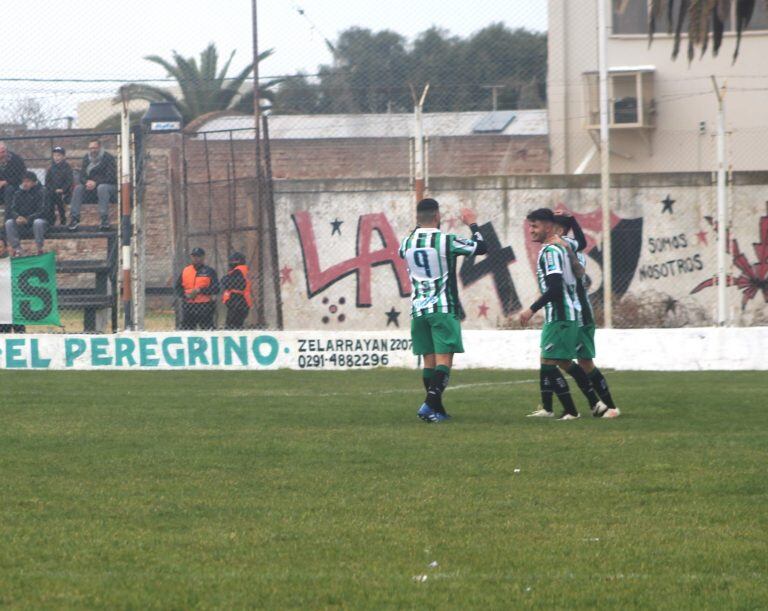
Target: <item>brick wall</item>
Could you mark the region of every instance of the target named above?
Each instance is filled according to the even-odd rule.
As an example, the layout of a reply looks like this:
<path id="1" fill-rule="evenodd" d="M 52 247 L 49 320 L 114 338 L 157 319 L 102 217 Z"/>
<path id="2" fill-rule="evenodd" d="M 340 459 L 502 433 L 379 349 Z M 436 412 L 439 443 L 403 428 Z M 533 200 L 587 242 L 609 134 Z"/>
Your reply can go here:
<path id="1" fill-rule="evenodd" d="M 50 165 L 52 148 L 57 145 L 65 148 L 67 152 L 67 157 L 74 170 L 78 170 L 87 151 L 88 142 L 94 137 L 93 132 L 82 130 L 39 130 L 18 132 L 12 134 L 0 129 L 0 140 L 4 141 L 9 149 L 24 158 L 28 169 L 45 169 Z M 98 136 L 104 148 L 112 154 L 117 156 L 117 136 L 113 134 L 103 134 Z"/>
<path id="2" fill-rule="evenodd" d="M 272 170 L 275 179 L 325 179 L 406 177 L 410 175 L 410 144 L 407 138 L 375 139 L 351 139 L 272 140 L 271 145 Z M 430 176 L 481 176 L 538 173 L 547 173 L 549 169 L 548 138 L 540 136 L 464 136 L 460 137 L 431 138 L 428 144 Z M 213 181 L 227 180 L 229 171 L 240 177 L 253 175 L 254 146 L 252 141 L 238 140 L 232 142 L 220 140 L 188 140 L 186 146 L 189 181 L 194 182 L 207 180 L 209 170 Z M 208 165 L 206 165 L 206 149 L 208 154 Z"/>
<path id="3" fill-rule="evenodd" d="M 254 143 L 249 140 L 224 141 L 183 138 L 181 134 L 153 135 L 145 137 L 144 196 L 147 287 L 172 287 L 178 268 L 186 259 L 186 232 L 212 232 L 210 237 L 196 236 L 191 240 L 216 252 L 218 261 L 225 259 L 228 248 L 243 248 L 244 235 L 228 231 L 248 225 L 254 190 Z M 379 139 L 274 140 L 270 143 L 273 175 L 276 181 L 405 178 L 410 175 L 410 141 L 405 138 Z M 446 138 L 432 138 L 429 143 L 429 170 L 432 177 L 446 176 L 467 177 L 548 172 L 549 165 L 547 137 L 491 136 L 465 136 Z M 43 132 L 25 132 L 23 140 L 6 137 L 8 147 L 26 159 L 29 166 L 42 169 L 48 166 L 52 146 L 63 145 L 74 168 L 78 167 L 93 133 L 79 130 L 50 130 Z M 48 244 L 63 259 L 100 259 L 105 255 L 102 240 L 79 240 L 74 236 L 70 239 L 58 239 Z M 83 224 L 97 224 L 98 218 L 95 206 L 84 206 Z M 117 140 L 114 134 L 100 137 L 107 150 L 117 156 Z M 118 206 L 111 206 L 111 221 L 118 222 Z M 186 190 L 182 186 L 184 172 L 187 180 Z"/>
<path id="4" fill-rule="evenodd" d="M 485 176 L 527 174 L 545 174 L 549 172 L 549 144 L 546 136 L 518 137 L 485 135 L 429 139 L 429 176 L 481 177 Z"/>
<path id="5" fill-rule="evenodd" d="M 173 263 L 178 237 L 173 196 L 180 186 L 172 184 L 172 157 L 180 144 L 180 135 L 149 135 L 145 141 L 146 152 L 144 160 L 144 185 L 139 187 L 144 205 L 143 210 L 144 216 L 143 223 L 146 246 L 146 285 L 152 287 L 170 287 L 173 283 Z"/>

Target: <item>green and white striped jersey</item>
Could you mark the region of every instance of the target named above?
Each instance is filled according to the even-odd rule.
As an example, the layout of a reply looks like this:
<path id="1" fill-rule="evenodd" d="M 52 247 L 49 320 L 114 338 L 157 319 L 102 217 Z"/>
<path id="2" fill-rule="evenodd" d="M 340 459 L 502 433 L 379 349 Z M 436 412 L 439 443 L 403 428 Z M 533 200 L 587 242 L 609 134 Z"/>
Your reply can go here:
<path id="1" fill-rule="evenodd" d="M 400 257 L 406 260 L 412 285 L 411 306 L 411 314 L 413 318 L 432 313 L 448 313 L 458 316 L 460 312 L 456 274 L 456 261 L 459 256 L 470 256 L 476 253 L 478 244 L 477 240 L 461 238 L 453 234 L 447 234 L 433 228 L 419 228 L 402 241 L 399 250 Z"/>
<path id="2" fill-rule="evenodd" d="M 581 316 L 583 325 L 594 324 L 594 312 L 584 282 L 584 277 L 580 278 L 576 278 L 576 294 L 581 307 Z M 562 239 L 568 243 L 576 254 L 577 259 L 584 270 L 587 268 L 587 258 L 583 251 L 578 250 L 578 243 L 575 239 L 563 235 Z"/>
<path id="3" fill-rule="evenodd" d="M 542 294 L 547 291 L 546 276 L 553 274 L 562 274 L 563 288 L 563 298 L 556 303 L 548 302 L 545 307 L 545 323 L 560 321 L 580 321 L 580 305 L 576 293 L 576 280 L 565 251 L 562 247 L 554 244 L 545 244 L 540 250 L 537 263 L 537 279 Z"/>

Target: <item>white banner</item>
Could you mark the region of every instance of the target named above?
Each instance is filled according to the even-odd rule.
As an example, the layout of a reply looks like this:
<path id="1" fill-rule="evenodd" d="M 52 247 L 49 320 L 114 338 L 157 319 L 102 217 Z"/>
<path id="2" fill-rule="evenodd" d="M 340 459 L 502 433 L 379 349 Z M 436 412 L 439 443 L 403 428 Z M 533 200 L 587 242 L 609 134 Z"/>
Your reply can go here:
<path id="1" fill-rule="evenodd" d="M 13 318 L 13 302 L 11 294 L 12 281 L 11 264 L 11 259 L 7 257 L 0 259 L 0 321 L 12 322 Z"/>
<path id="2" fill-rule="evenodd" d="M 0 368 L 16 370 L 272 370 L 280 369 L 309 370 L 341 370 L 382 367 L 416 368 L 419 362 L 412 353 L 409 335 L 403 332 L 320 332 L 314 331 L 266 332 L 240 332 L 123 333 L 112 335 L 0 335 Z M 597 330 L 597 362 L 601 367 L 625 370 L 768 370 L 768 327 L 710 328 Z M 540 331 L 473 331 L 464 332 L 465 353 L 456 356 L 455 367 L 460 368 L 533 369 L 538 368 Z"/>
<path id="3" fill-rule="evenodd" d="M 410 367 L 415 360 L 411 353 L 409 337 L 405 334 L 379 333 L 269 332 L 224 332 L 122 333 L 111 335 L 0 335 L 0 367 L 7 369 L 106 370 L 142 369 L 146 370 L 199 369 L 230 370 L 319 369 L 324 370 L 366 368 L 385 366 Z"/>

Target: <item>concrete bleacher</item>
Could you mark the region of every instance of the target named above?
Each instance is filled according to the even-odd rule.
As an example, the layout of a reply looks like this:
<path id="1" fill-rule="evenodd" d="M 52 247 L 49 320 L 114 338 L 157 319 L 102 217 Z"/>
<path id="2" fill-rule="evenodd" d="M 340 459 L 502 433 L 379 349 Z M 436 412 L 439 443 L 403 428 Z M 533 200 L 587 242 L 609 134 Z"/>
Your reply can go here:
<path id="1" fill-rule="evenodd" d="M 117 230 L 118 214 L 117 205 L 110 205 L 110 216 L 111 230 L 101 231 L 98 226 L 99 219 L 97 205 L 84 203 L 81 213 L 81 225 L 75 233 L 60 225 L 49 227 L 46 233 L 45 250 L 56 252 L 56 258 L 59 308 L 60 312 L 76 310 L 83 313 L 83 332 L 117 331 L 117 280 L 119 247 Z M 28 253 L 32 251 L 31 238 L 24 238 L 21 247 Z"/>

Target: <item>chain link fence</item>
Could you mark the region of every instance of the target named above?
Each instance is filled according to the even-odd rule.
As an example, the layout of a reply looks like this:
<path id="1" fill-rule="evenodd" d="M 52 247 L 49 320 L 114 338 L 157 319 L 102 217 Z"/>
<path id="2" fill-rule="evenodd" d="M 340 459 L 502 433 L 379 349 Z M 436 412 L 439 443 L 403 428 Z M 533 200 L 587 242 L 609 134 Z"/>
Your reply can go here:
<path id="1" fill-rule="evenodd" d="M 118 258 L 118 198 L 116 157 L 119 153 L 119 141 L 115 133 L 73 129 L 69 130 L 30 130 L 20 134 L 4 136 L 0 154 L 4 157 L 2 198 L 5 212 L 2 239 L 2 253 L 7 265 L 44 253 L 55 253 L 55 268 L 45 272 L 56 275 L 55 292 L 60 319 L 55 326 L 67 332 L 104 332 L 117 330 Z M 14 283 L 5 299 L 9 305 L 25 298 L 23 287 Z M 42 313 L 50 309 L 51 294 L 46 293 L 32 309 Z M 33 315 L 25 317 L 32 324 L 36 324 Z M 26 292 L 36 294 L 31 286 Z M 72 224 L 77 215 L 80 223 Z"/>
<path id="2" fill-rule="evenodd" d="M 461 233 L 459 209 L 476 207 L 491 246 L 489 256 L 465 261 L 459 271 L 467 328 L 516 328 L 516 313 L 535 298 L 535 246 L 526 233 L 525 213 L 541 205 L 563 210 L 579 218 L 587 236 L 588 278 L 598 320 L 602 323 L 602 222 L 600 217 L 596 6 L 553 1 L 479 4 L 471 18 L 474 28 L 452 33 L 466 7 L 441 5 L 421 30 L 394 26 L 384 15 L 358 26 L 297 5 L 285 9 L 308 34 L 303 62 L 299 43 L 280 44 L 260 55 L 261 145 L 257 150 L 250 66 L 230 64 L 213 44 L 195 58 L 157 48 L 158 57 L 132 62 L 162 69 L 165 76 L 140 79 L 100 71 L 70 79 L 17 76 L 4 80 L 1 139 L 35 174 L 44 190 L 47 225 L 42 250 L 55 253 L 59 325 L 40 327 L 49 330 L 109 332 L 123 327 L 119 257 L 120 230 L 132 231 L 132 306 L 136 324 L 150 330 L 226 328 L 391 329 L 406 325 L 409 286 L 406 270 L 395 254 L 397 241 L 412 228 L 414 199 L 423 193 L 441 200 L 445 229 Z M 709 325 L 715 320 L 717 255 L 716 152 L 717 89 L 726 96 L 726 157 L 729 171 L 728 308 L 733 324 L 765 324 L 768 175 L 768 108 L 763 102 L 768 82 L 760 61 L 768 46 L 762 6 L 758 8 L 736 64 L 726 57 L 671 61 L 672 40 L 662 32 L 649 50 L 644 32 L 644 0 L 612 1 L 612 29 L 608 44 L 614 326 L 628 327 Z M 133 225 L 120 225 L 117 170 L 103 220 L 95 193 L 85 192 L 77 230 L 62 225 L 62 212 L 70 224 L 75 187 L 84 190 L 93 140 L 119 161 L 119 91 L 127 92 L 136 141 L 132 144 Z M 182 132 L 157 133 L 139 123 L 152 101 L 172 101 L 182 116 Z M 48 175 L 55 147 L 63 147 L 72 170 L 71 187 L 58 194 Z M 34 230 L 20 226 L 21 248 L 8 243 L 7 254 L 36 255 Z M 305 68 L 292 72 L 270 70 L 283 54 Z M 402 25 L 418 10 L 397 5 Z M 221 9 L 246 19 L 250 5 Z M 733 44 L 732 26 L 726 26 L 724 47 Z"/>

